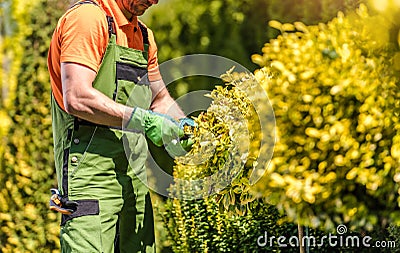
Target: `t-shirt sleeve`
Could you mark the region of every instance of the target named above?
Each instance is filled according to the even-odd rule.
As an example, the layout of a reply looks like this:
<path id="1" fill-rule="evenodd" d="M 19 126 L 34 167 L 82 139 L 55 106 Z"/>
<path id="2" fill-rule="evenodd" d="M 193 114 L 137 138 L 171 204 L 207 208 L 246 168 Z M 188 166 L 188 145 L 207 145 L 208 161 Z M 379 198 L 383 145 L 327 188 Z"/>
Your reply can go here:
<path id="1" fill-rule="evenodd" d="M 148 72 L 149 80 L 152 81 L 157 81 L 162 79 L 159 69 L 157 53 L 157 47 L 154 36 L 153 32 L 149 29 L 148 30 L 149 45 L 149 49 Z"/>
<path id="2" fill-rule="evenodd" d="M 102 59 L 104 53 L 106 49 L 108 41 L 108 27 L 105 13 L 97 6 L 90 4 L 84 4 L 74 8 L 66 15 L 60 27 L 62 30 L 60 40 L 61 50 L 60 61 L 77 63 L 88 67 L 97 72 L 98 72 Z"/>

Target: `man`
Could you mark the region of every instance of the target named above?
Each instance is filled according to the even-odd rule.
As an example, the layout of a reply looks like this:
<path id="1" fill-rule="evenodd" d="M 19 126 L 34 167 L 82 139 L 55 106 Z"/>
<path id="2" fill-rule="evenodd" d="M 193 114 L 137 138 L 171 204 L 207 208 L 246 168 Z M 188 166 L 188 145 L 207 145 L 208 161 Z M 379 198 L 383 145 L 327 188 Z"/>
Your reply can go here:
<path id="1" fill-rule="evenodd" d="M 178 138 L 183 136 L 182 123 L 192 124 L 168 93 L 158 70 L 157 49 L 152 32 L 136 18 L 141 15 L 153 4 L 157 4 L 158 0 L 96 0 L 79 2 L 71 7 L 60 19 L 53 35 L 48 56 L 48 65 L 52 88 L 52 110 L 54 147 L 57 177 L 59 189 L 55 190 L 50 202 L 51 209 L 62 213 L 60 240 L 62 252 L 153 252 L 155 247 L 152 207 L 146 183 L 145 163 L 147 152 L 146 136 L 158 146 L 182 143 L 182 148 L 187 148 L 187 142 Z"/>

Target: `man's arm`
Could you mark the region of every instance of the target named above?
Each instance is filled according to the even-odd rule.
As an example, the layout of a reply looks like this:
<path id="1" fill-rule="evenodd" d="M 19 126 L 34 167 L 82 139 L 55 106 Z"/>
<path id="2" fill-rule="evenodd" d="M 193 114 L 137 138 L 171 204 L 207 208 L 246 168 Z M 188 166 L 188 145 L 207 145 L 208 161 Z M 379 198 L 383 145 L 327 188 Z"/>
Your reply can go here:
<path id="1" fill-rule="evenodd" d="M 94 123 L 108 126 L 121 127 L 124 122 L 128 122 L 134 109 L 115 102 L 91 86 L 96 76 L 96 72 L 85 66 L 74 63 L 61 63 L 61 72 L 63 96 L 65 110 L 70 114 L 77 117 Z"/>
<path id="2" fill-rule="evenodd" d="M 74 63 L 61 63 L 61 69 L 62 85 L 64 105 L 67 112 L 72 115 L 85 120 L 98 124 L 117 127 L 121 127 L 124 122 L 128 122 L 134 109 L 118 103 L 117 103 L 91 86 L 96 76 L 96 72 L 85 66 Z M 153 100 L 150 109 L 156 112 L 168 115 L 176 119 L 185 118 L 186 116 L 182 110 L 170 95 L 163 81 L 163 80 L 151 82 L 151 88 L 153 95 Z"/>
<path id="3" fill-rule="evenodd" d="M 138 108 L 131 108 L 115 102 L 96 89 L 92 87 L 92 83 L 96 76 L 96 72 L 85 66 L 74 63 L 61 63 L 61 71 L 64 105 L 67 112 L 72 115 L 91 122 L 108 126 L 120 127 L 125 126 L 129 129 L 133 129 L 143 131 L 146 135 L 155 145 L 160 146 L 166 143 L 170 143 L 178 137 L 182 137 L 184 134 L 183 130 L 174 122 L 164 115 L 156 114 L 144 109 Z M 182 118 L 183 113 L 166 90 L 156 94 L 156 102 L 157 106 L 153 103 L 154 108 L 160 109 L 163 104 L 172 110 L 166 110 L 172 112 L 173 117 Z"/>
<path id="4" fill-rule="evenodd" d="M 170 95 L 165 85 L 163 80 L 162 79 L 157 81 L 152 81 L 150 86 L 152 91 L 153 97 L 152 103 L 150 109 L 154 111 L 159 113 L 166 114 L 176 119 L 180 119 L 186 117 L 184 113 L 177 103 L 176 102 Z"/>

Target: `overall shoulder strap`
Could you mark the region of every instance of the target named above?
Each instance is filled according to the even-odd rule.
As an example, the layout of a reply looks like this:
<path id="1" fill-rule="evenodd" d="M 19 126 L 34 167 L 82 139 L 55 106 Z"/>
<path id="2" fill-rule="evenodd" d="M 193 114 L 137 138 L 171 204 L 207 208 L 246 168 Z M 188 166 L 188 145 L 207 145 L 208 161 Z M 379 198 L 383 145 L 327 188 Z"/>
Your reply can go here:
<path id="1" fill-rule="evenodd" d="M 97 6 L 99 6 L 97 3 L 91 0 L 83 0 L 85 1 L 80 1 L 72 5 L 70 8 L 74 8 L 72 7 L 83 4 L 93 4 Z"/>
<path id="2" fill-rule="evenodd" d="M 108 25 L 109 37 L 111 38 L 112 35 L 115 35 L 116 37 L 116 32 L 115 23 L 113 17 L 107 15 L 106 17 L 107 19 Z"/>
<path id="3" fill-rule="evenodd" d="M 115 23 L 113 17 L 106 15 L 108 26 L 109 36 L 110 38 L 113 34 L 116 35 Z M 72 8 L 78 5 L 87 4 L 92 4 L 98 6 L 100 8 L 101 8 L 97 3 L 91 0 L 85 0 L 76 3 L 69 8 Z"/>
<path id="4" fill-rule="evenodd" d="M 142 33 L 143 39 L 143 43 L 149 45 L 148 31 L 146 27 L 139 21 L 138 20 L 138 24 L 140 29 Z"/>

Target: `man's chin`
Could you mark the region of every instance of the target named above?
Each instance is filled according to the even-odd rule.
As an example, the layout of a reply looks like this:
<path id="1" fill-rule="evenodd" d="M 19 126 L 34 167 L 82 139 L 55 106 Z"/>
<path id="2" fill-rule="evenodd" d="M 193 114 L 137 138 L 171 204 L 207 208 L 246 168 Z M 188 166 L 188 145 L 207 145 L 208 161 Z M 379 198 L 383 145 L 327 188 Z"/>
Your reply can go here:
<path id="1" fill-rule="evenodd" d="M 132 14 L 135 16 L 140 16 L 144 14 L 145 13 L 145 9 L 144 11 L 138 11 Z"/>
<path id="2" fill-rule="evenodd" d="M 147 8 L 143 8 L 145 9 L 136 9 L 134 13 L 132 14 L 136 16 L 141 16 L 142 15 L 146 12 Z"/>

